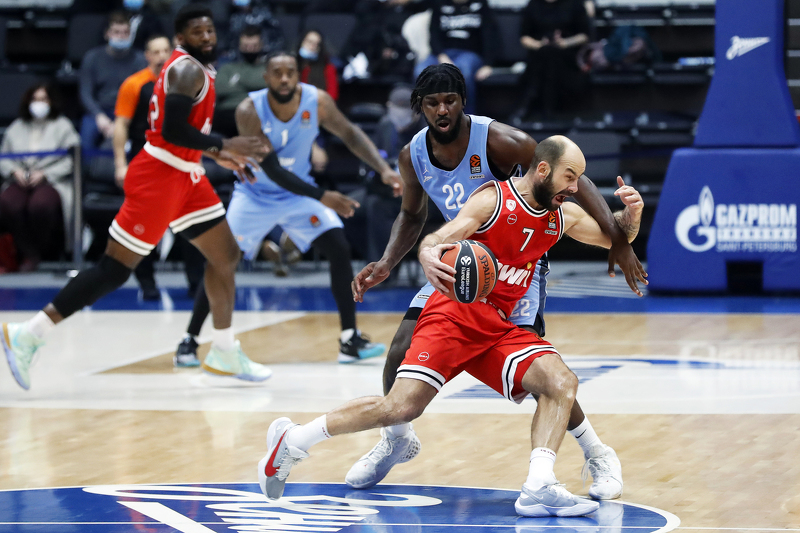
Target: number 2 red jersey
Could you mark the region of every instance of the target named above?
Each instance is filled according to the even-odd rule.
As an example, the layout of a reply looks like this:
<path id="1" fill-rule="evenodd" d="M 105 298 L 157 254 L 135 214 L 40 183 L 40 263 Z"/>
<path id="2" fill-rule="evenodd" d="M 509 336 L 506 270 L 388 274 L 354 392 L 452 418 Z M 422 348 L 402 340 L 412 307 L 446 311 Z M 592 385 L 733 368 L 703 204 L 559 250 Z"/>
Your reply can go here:
<path id="1" fill-rule="evenodd" d="M 513 180 L 494 182 L 498 195 L 496 207 L 491 218 L 469 238 L 484 243 L 493 252 L 498 262 L 498 275 L 495 287 L 486 300 L 503 312 L 506 317 L 510 316 L 517 301 L 525 295 L 531 282 L 536 265 L 541 256 L 553 246 L 562 236 L 564 224 L 563 214 L 561 208 L 555 211 L 535 210 L 523 199 Z"/>
<path id="2" fill-rule="evenodd" d="M 188 120 L 190 125 L 205 134 L 210 134 L 215 104 L 215 82 L 216 70 L 211 66 L 206 66 L 202 64 L 181 47 L 177 47 L 165 64 L 155 84 L 152 97 L 150 101 L 148 118 L 149 128 L 146 134 L 147 141 L 152 145 L 166 150 L 183 160 L 193 162 L 199 162 L 202 154 L 201 150 L 195 150 L 169 143 L 163 139 L 162 133 L 165 98 L 168 90 L 167 76 L 170 68 L 180 61 L 191 61 L 201 67 L 204 75 L 204 83 L 199 93 L 194 99 L 194 104 Z"/>

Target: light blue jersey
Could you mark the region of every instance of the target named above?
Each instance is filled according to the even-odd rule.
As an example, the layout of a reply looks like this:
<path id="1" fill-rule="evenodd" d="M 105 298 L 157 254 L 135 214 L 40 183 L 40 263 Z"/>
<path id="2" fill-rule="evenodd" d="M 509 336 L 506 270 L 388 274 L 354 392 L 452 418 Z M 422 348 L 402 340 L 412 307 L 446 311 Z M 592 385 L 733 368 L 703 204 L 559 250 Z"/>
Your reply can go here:
<path id="1" fill-rule="evenodd" d="M 427 127 L 416 134 L 410 144 L 410 155 L 415 172 L 425 192 L 437 206 L 447 221 L 453 220 L 470 195 L 484 183 L 505 179 L 505 176 L 495 176 L 489 168 L 486 150 L 489 126 L 494 120 L 487 117 L 470 115 L 471 123 L 469 144 L 465 156 L 454 170 L 446 170 L 436 167 L 431 161 L 427 143 Z"/>
<path id="2" fill-rule="evenodd" d="M 297 89 L 302 89 L 300 104 L 294 116 L 287 122 L 280 121 L 272 112 L 267 98 L 268 88 L 248 93 L 254 105 L 262 126 L 262 132 L 267 136 L 276 152 L 281 166 L 305 181 L 316 186 L 314 179 L 310 175 L 311 167 L 310 156 L 313 143 L 319 134 L 318 119 L 318 91 L 316 87 L 300 82 Z M 284 197 L 295 196 L 275 183 L 259 168 L 254 172 L 257 178 L 257 183 L 242 185 L 242 187 L 258 194 L 280 195 Z"/>
<path id="3" fill-rule="evenodd" d="M 335 212 L 317 200 L 290 192 L 270 180 L 263 170 L 258 168 L 253 170 L 257 178 L 256 184 L 237 182 L 227 213 L 227 220 L 240 248 L 248 261 L 256 256 L 265 237 L 276 225 L 280 225 L 302 252 L 307 251 L 316 238 L 334 228 L 344 227 L 341 220 Z M 283 122 L 274 116 L 267 99 L 268 88 L 250 93 L 264 133 L 270 140 L 282 166 L 307 182 L 317 186 L 310 174 L 311 167 L 310 158 L 313 143 L 319 133 L 318 120 L 318 90 L 313 86 L 301 83 L 297 86 L 302 89 L 300 104 L 296 113 L 289 121 Z"/>
<path id="4" fill-rule="evenodd" d="M 428 127 L 416 134 L 410 144 L 410 153 L 413 167 L 420 183 L 427 194 L 440 210 L 446 220 L 450 221 L 456 216 L 471 194 L 484 183 L 508 178 L 504 176 L 495 176 L 489 166 L 489 159 L 486 152 L 489 128 L 494 119 L 482 116 L 468 115 L 471 119 L 470 137 L 467 152 L 455 169 L 448 171 L 437 167 L 432 164 L 427 144 Z M 528 291 L 515 307 L 508 320 L 519 326 L 535 326 L 540 334 L 544 335 L 544 324 L 543 313 L 546 296 L 546 275 L 550 272 L 546 253 L 537 265 Z M 411 301 L 410 308 L 422 308 L 434 290 L 433 286 L 428 282 Z"/>

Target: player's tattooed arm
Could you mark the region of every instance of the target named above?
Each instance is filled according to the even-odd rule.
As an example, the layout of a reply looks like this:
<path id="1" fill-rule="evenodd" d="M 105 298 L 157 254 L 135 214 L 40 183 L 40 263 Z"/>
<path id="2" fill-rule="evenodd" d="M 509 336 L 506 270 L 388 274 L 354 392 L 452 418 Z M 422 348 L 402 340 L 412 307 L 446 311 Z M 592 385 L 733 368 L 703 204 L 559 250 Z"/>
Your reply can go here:
<path id="1" fill-rule="evenodd" d="M 629 242 L 632 242 L 638 234 L 644 205 L 643 200 L 639 192 L 631 186 L 625 184 L 623 179 L 618 176 L 617 181 L 619 187 L 615 193 L 625 205 L 625 209 L 614 213 L 615 220 L 619 226 L 626 234 Z"/>
<path id="2" fill-rule="evenodd" d="M 397 171 L 390 167 L 386 161 L 382 158 L 378 149 L 363 130 L 348 120 L 338 108 L 332 98 L 324 91 L 318 91 L 318 117 L 320 125 L 328 131 L 340 138 L 352 153 L 379 173 L 383 182 L 391 187 L 395 197 L 402 195 L 403 191 L 401 177 Z"/>
<path id="3" fill-rule="evenodd" d="M 628 242 L 628 233 L 619 227 L 605 200 L 588 177 L 582 175 L 579 182 L 579 190 L 574 196 L 583 209 L 594 219 L 605 234 L 610 238 L 611 242 L 608 259 L 608 272 L 611 277 L 615 276 L 615 265 L 619 265 L 624 274 L 629 287 L 638 295 L 642 296 L 637 280 L 647 285 L 647 273 Z"/>
<path id="4" fill-rule="evenodd" d="M 608 248 L 612 247 L 612 241 L 595 219 L 588 214 L 583 208 L 573 203 L 565 203 L 562 207 L 565 223 L 564 231 L 573 238 L 584 243 Z M 638 191 L 632 187 L 625 185 L 621 177 L 618 177 L 619 188 L 615 193 L 625 205 L 625 209 L 614 214 L 615 219 L 631 241 L 637 236 L 640 225 L 642 212 L 644 206 L 643 201 Z"/>

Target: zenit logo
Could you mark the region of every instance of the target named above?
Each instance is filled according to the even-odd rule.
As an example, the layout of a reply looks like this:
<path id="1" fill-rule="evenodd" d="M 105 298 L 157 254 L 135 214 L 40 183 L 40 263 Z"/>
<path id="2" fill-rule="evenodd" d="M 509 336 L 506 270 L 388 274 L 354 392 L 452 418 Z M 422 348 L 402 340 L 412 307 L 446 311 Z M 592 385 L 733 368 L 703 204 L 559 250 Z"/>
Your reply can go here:
<path id="1" fill-rule="evenodd" d="M 380 485 L 365 491 L 353 490 L 343 484 L 287 483 L 284 497 L 277 501 L 267 501 L 255 483 L 243 484 L 123 485 L 5 491 L 0 492 L 0 509 L 13 510 L 0 516 L 0 528 L 4 531 L 46 531 L 50 533 L 63 533 L 79 531 L 101 531 L 111 533 L 138 531 L 195 533 L 250 532 L 338 532 L 347 533 L 468 531 L 472 533 L 508 532 L 537 533 L 545 531 L 622 531 L 630 528 L 639 533 L 659 533 L 673 530 L 680 525 L 680 520 L 670 513 L 641 505 L 619 502 L 601 502 L 598 510 L 588 516 L 573 518 L 526 518 L 517 516 L 513 505 L 520 491 L 478 488 L 402 485 Z"/>
<path id="2" fill-rule="evenodd" d="M 738 36 L 733 36 L 731 39 L 731 45 L 726 53 L 726 57 L 728 60 L 732 60 L 745 54 L 771 41 L 769 37 L 747 38 L 742 38 Z"/>

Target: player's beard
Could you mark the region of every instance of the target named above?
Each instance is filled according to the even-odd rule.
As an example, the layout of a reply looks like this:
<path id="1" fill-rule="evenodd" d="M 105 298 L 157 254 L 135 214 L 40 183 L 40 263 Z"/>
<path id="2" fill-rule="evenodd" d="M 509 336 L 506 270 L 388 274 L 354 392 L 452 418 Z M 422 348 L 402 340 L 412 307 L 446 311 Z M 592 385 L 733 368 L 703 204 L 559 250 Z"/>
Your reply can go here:
<path id="1" fill-rule="evenodd" d="M 442 133 L 436 128 L 435 124 L 433 124 L 425 117 L 426 122 L 429 127 L 429 131 L 434 140 L 439 144 L 444 145 L 448 144 L 456 140 L 460 132 L 463 116 L 463 114 L 459 114 L 458 119 L 454 122 L 452 124 L 450 131 Z"/>
<path id="2" fill-rule="evenodd" d="M 557 195 L 572 196 L 566 191 L 553 192 L 553 171 L 551 169 L 549 174 L 541 182 L 533 184 L 533 196 L 535 201 L 542 207 L 549 211 L 556 211 L 560 206 L 554 205 L 553 200 Z"/>
<path id="3" fill-rule="evenodd" d="M 276 101 L 280 104 L 286 104 L 292 100 L 297 90 L 297 86 L 295 86 L 288 94 L 284 95 L 280 94 L 277 90 L 270 88 L 269 92 Z"/>
<path id="4" fill-rule="evenodd" d="M 191 56 L 196 59 L 204 65 L 208 65 L 214 62 L 217 58 L 218 49 L 216 43 L 210 52 L 203 52 L 202 47 L 193 47 L 185 43 L 182 46 L 186 51 Z"/>

